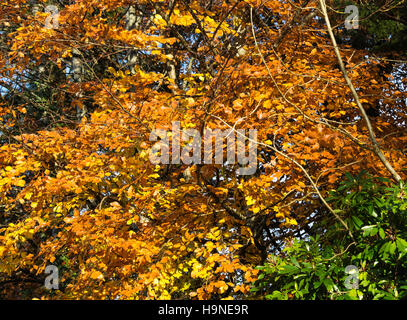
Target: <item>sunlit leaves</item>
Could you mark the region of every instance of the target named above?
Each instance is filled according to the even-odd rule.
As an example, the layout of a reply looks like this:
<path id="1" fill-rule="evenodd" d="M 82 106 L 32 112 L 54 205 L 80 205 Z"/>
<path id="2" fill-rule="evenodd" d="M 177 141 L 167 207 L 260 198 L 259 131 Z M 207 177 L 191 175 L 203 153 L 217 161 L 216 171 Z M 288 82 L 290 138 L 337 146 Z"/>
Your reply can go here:
<path id="1" fill-rule="evenodd" d="M 336 186 L 345 171 L 356 171 L 363 167 L 383 173 L 382 167 L 369 150 L 366 128 L 358 117 L 358 111 L 350 96 L 329 44 L 316 20 L 306 21 L 304 27 L 294 20 L 295 6 L 285 1 L 177 1 L 173 7 L 162 1 L 138 1 L 133 26 L 129 28 L 125 18 L 129 0 L 78 0 L 60 8 L 59 30 L 49 30 L 43 27 L 44 13 L 32 14 L 26 1 L 20 0 L 26 10 L 16 10 L 10 1 L 0 8 L 0 15 L 11 30 L 3 33 L 0 59 L 2 95 L 0 114 L 1 127 L 0 168 L 0 275 L 1 279 L 21 274 L 40 277 L 49 263 L 60 267 L 62 289 L 54 294 L 32 286 L 33 295 L 45 298 L 90 299 L 179 299 L 242 298 L 248 293 L 249 284 L 257 280 L 255 266 L 285 245 L 284 241 L 326 212 L 311 183 L 297 163 L 310 175 L 323 195 Z M 153 129 L 171 130 L 172 121 L 179 121 L 182 129 L 257 129 L 258 168 L 253 176 L 236 176 L 237 163 L 207 164 L 152 164 L 148 159 L 153 143 L 148 139 Z M 364 104 L 373 105 L 379 95 L 383 111 L 374 124 L 385 153 L 398 169 L 405 167 L 407 160 L 403 155 L 406 138 L 400 130 L 406 118 L 401 100 L 406 96 L 393 83 L 378 77 L 379 62 L 367 59 L 365 52 L 342 47 L 342 51 Z M 72 60 L 75 56 L 83 64 L 79 82 L 72 74 Z M 15 298 L 22 293 L 0 289 L 0 294 Z M 282 31 L 291 20 L 293 24 L 288 34 Z M 310 5 L 299 17 L 304 18 L 314 5 Z M 254 10 L 253 24 L 248 14 L 251 6 Z M 78 118 L 78 109 L 86 113 Z M 171 142 L 176 138 L 168 132 Z"/>

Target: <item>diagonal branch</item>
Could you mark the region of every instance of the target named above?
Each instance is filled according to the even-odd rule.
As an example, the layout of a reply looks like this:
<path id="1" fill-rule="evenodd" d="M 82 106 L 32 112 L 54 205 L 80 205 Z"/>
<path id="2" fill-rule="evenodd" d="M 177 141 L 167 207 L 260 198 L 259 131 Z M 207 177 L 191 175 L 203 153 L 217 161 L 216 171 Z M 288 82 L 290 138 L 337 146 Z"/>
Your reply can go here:
<path id="1" fill-rule="evenodd" d="M 373 145 L 373 151 L 378 158 L 379 158 L 386 168 L 391 174 L 394 180 L 402 184 L 402 180 L 400 176 L 393 167 L 388 161 L 385 156 L 382 152 L 378 143 L 376 139 L 374 131 L 371 123 L 362 104 L 361 104 L 359 96 L 353 84 L 348 75 L 343 62 L 336 40 L 334 35 L 332 29 L 328 15 L 325 0 L 319 0 L 323 15 L 325 19 L 329 35 L 331 39 L 338 62 L 341 70 L 344 76 L 346 82 L 352 94 L 364 120 L 367 126 L 369 134 L 370 139 Z"/>

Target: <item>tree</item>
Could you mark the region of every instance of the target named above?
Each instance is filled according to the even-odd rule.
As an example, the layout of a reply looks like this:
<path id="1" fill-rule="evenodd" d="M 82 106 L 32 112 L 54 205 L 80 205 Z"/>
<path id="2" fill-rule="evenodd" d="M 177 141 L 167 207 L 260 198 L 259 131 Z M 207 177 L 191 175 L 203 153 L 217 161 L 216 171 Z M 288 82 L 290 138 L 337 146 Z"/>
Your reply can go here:
<path id="1" fill-rule="evenodd" d="M 266 265 L 259 267 L 261 273 L 252 289 L 259 296 L 268 299 L 331 299 L 335 300 L 382 299 L 392 300 L 407 298 L 406 258 L 407 251 L 406 214 L 406 190 L 394 185 L 386 187 L 389 182 L 385 179 L 372 177 L 363 172 L 356 176 L 348 174 L 337 190 L 333 191 L 330 198 L 344 213 L 354 235 L 354 239 L 347 238 L 340 225 L 323 222 L 316 229 L 320 232 L 305 240 L 292 242 L 284 250 L 284 255 L 272 257 Z"/>
<path id="2" fill-rule="evenodd" d="M 0 291 L 3 298 L 118 299 L 202 299 L 247 297 L 251 284 L 257 279 L 258 269 L 271 256 L 280 254 L 291 238 L 308 238 L 320 220 L 341 225 L 348 237 L 355 237 L 345 215 L 326 199 L 330 191 L 337 188 L 346 171 L 354 174 L 364 170 L 392 179 L 391 167 L 401 179 L 405 179 L 406 104 L 404 62 L 392 74 L 383 72 L 383 59 L 341 43 L 338 54 L 345 63 L 343 72 L 333 49 L 326 23 L 334 14 L 330 10 L 326 20 L 317 1 L 266 1 L 254 0 L 214 1 L 100 0 L 50 1 L 4 0 L 0 6 L 0 18 L 3 28 L 0 61 L 1 69 L 0 226 Z M 256 130 L 255 146 L 257 154 L 253 175 L 238 175 L 238 161 L 227 161 L 228 146 L 224 145 L 222 162 L 151 163 L 149 154 L 157 141 L 151 141 L 152 131 L 173 131 L 174 124 L 179 123 L 180 130 L 195 129 L 203 136 L 206 128 L 239 135 L 239 129 Z M 46 291 L 43 286 L 44 270 L 49 265 L 57 266 L 61 277 L 59 290 Z M 58 29 L 45 28 L 45 5 L 59 5 Z M 368 104 L 376 107 L 377 116 L 367 121 L 362 112 Z M 175 134 L 160 138 L 178 143 Z M 214 160 L 216 155 L 202 152 L 201 156 Z M 350 89 L 349 80 L 355 89 L 358 101 Z"/>

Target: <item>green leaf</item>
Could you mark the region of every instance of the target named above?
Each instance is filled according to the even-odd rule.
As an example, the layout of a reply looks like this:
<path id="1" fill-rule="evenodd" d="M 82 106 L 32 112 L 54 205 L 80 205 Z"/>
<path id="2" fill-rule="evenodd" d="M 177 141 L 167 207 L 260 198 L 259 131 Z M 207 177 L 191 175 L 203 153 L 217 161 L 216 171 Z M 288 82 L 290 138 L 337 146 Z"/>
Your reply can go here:
<path id="1" fill-rule="evenodd" d="M 353 220 L 357 228 L 361 228 L 363 224 L 363 221 L 358 218 L 359 217 L 353 216 L 352 215 L 352 220 Z"/>
<path id="2" fill-rule="evenodd" d="M 393 255 L 397 247 L 395 242 L 392 241 L 390 244 L 389 251 L 391 255 Z"/>
<path id="3" fill-rule="evenodd" d="M 383 229 L 381 227 L 379 230 L 379 235 L 381 239 L 385 239 L 385 233 Z"/>
<path id="4" fill-rule="evenodd" d="M 373 236 L 377 234 L 378 230 L 377 226 L 375 225 L 370 225 L 362 227 L 362 229 L 364 232 L 363 236 Z"/>
<path id="5" fill-rule="evenodd" d="M 291 260 L 294 265 L 299 268 L 300 268 L 300 266 L 298 262 L 295 257 L 291 257 Z"/>
<path id="6" fill-rule="evenodd" d="M 294 273 L 299 269 L 296 267 L 291 265 L 287 265 L 285 266 L 284 266 L 281 272 L 281 273 L 285 274 Z"/>
<path id="7" fill-rule="evenodd" d="M 401 238 L 397 238 L 396 240 L 396 244 L 397 248 L 400 252 L 407 252 L 407 241 L 405 241 L 405 240 Z"/>
<path id="8" fill-rule="evenodd" d="M 332 280 L 329 278 L 327 278 L 323 280 L 323 282 L 328 292 L 331 292 L 333 288 L 334 284 Z"/>

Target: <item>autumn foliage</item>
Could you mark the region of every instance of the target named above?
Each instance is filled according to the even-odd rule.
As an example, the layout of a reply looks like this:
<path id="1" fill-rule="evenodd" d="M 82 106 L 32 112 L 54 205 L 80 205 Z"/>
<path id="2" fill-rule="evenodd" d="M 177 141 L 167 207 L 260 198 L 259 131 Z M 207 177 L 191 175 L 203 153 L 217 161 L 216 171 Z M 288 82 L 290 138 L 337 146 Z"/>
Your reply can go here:
<path id="1" fill-rule="evenodd" d="M 365 121 L 340 68 L 318 1 L 239 0 L 223 1 L 189 0 L 70 0 L 59 1 L 59 25 L 57 29 L 43 27 L 50 14 L 43 11 L 48 1 L 2 0 L 0 7 L 0 89 L 0 296 L 4 298 L 85 299 L 207 299 L 248 297 L 251 283 L 256 280 L 258 271 L 255 267 L 266 262 L 270 253 L 279 253 L 286 243 L 309 232 L 310 224 L 326 217 L 336 222 L 340 213 L 323 201 L 329 191 L 337 188 L 345 172 L 358 173 L 363 169 L 377 176 L 394 178 L 377 155 Z M 405 65 L 399 65 L 399 75 L 384 70 L 384 58 L 340 42 L 340 54 L 363 107 L 378 114 L 368 117 L 383 155 L 402 179 L 406 178 L 406 120 Z M 182 129 L 257 129 L 257 170 L 253 176 L 236 176 L 237 164 L 152 164 L 149 158 L 151 132 L 158 128 L 170 131 L 173 121 L 179 121 Z M 60 290 L 46 290 L 43 285 L 46 265 L 57 265 L 60 273 Z M 334 32 L 339 38 L 343 29 L 337 27 Z"/>

